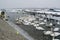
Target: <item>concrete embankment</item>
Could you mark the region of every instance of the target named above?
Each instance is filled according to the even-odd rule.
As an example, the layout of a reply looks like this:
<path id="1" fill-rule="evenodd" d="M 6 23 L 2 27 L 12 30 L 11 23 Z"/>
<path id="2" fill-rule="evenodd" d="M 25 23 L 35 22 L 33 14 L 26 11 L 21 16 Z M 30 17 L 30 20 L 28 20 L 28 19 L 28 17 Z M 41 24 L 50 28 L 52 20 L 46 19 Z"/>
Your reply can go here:
<path id="1" fill-rule="evenodd" d="M 10 27 L 12 27 L 16 30 L 23 36 L 28 40 L 35 40 L 35 39 L 31 37 L 28 33 L 18 26 L 11 22 L 7 21 L 8 24 L 12 26 Z M 23 26 L 22 25 L 22 27 L 23 27 Z"/>
<path id="2" fill-rule="evenodd" d="M 0 40 L 25 40 L 27 39 L 20 34 L 18 33 L 17 35 L 17 31 L 13 28 L 7 23 L 4 21 L 0 19 Z"/>

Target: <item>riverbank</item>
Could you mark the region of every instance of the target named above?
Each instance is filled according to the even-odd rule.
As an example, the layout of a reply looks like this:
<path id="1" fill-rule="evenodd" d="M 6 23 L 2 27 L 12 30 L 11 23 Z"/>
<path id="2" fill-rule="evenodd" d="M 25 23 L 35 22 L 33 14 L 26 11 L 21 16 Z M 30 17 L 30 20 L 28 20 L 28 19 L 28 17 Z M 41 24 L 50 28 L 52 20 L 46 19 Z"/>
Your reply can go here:
<path id="1" fill-rule="evenodd" d="M 21 34 L 17 34 L 17 31 L 10 26 L 9 24 L 4 21 L 0 19 L 0 40 L 26 40 Z"/>

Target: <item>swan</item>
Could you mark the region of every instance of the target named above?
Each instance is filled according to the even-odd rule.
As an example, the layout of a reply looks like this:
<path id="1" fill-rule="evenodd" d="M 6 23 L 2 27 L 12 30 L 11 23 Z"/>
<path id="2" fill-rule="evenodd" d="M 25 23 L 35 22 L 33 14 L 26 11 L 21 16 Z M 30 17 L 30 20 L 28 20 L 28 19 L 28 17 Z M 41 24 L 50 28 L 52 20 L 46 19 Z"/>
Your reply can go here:
<path id="1" fill-rule="evenodd" d="M 41 27 L 37 27 L 36 25 L 36 29 L 41 30 L 45 30 L 45 29 Z"/>
<path id="2" fill-rule="evenodd" d="M 44 22 L 47 22 L 47 20 L 44 20 Z"/>
<path id="3" fill-rule="evenodd" d="M 60 40 L 58 39 L 52 39 L 55 40 Z"/>
<path id="4" fill-rule="evenodd" d="M 60 22 L 57 22 L 57 24 L 60 24 Z"/>
<path id="5" fill-rule="evenodd" d="M 45 36 L 46 35 L 49 35 L 53 32 L 51 31 L 44 31 Z"/>
<path id="6" fill-rule="evenodd" d="M 41 25 L 46 24 L 44 22 L 40 22 L 42 23 L 38 23 Z"/>
<path id="7" fill-rule="evenodd" d="M 60 34 L 59 32 L 55 32 L 50 34 L 52 36 L 59 36 Z"/>
<path id="8" fill-rule="evenodd" d="M 35 24 L 32 26 L 36 26 L 34 27 L 39 26 L 39 24 Z"/>
<path id="9" fill-rule="evenodd" d="M 48 25 L 52 26 L 54 24 L 51 23 Z"/>
<path id="10" fill-rule="evenodd" d="M 59 28 L 54 28 L 54 31 L 59 31 Z"/>

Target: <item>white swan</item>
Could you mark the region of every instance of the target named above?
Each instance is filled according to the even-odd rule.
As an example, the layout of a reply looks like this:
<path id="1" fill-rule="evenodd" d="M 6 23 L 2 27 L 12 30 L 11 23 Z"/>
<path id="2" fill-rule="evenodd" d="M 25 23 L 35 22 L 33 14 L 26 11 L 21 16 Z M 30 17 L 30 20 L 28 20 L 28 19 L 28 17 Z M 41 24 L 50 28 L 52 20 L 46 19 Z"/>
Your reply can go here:
<path id="1" fill-rule="evenodd" d="M 44 28 L 40 27 L 36 27 L 36 29 L 41 30 L 46 30 Z"/>
<path id="2" fill-rule="evenodd" d="M 44 22 L 47 22 L 47 20 L 44 20 Z"/>
<path id="3" fill-rule="evenodd" d="M 60 22 L 57 22 L 57 24 L 60 24 Z"/>
<path id="4" fill-rule="evenodd" d="M 59 32 L 55 32 L 50 34 L 52 36 L 59 36 L 60 34 Z"/>
<path id="5" fill-rule="evenodd" d="M 60 40 L 58 39 L 52 39 L 55 40 Z"/>
<path id="6" fill-rule="evenodd" d="M 16 21 L 20 20 L 18 19 L 17 17 Z"/>
<path id="7" fill-rule="evenodd" d="M 30 23 L 30 25 L 34 25 L 36 23 Z"/>
<path id="8" fill-rule="evenodd" d="M 59 31 L 59 28 L 54 28 L 54 31 Z"/>
<path id="9" fill-rule="evenodd" d="M 34 27 L 39 26 L 39 24 L 35 24 L 32 26 L 36 26 Z"/>
<path id="10" fill-rule="evenodd" d="M 43 20 L 43 18 L 39 18 L 39 20 Z"/>
<path id="11" fill-rule="evenodd" d="M 38 23 L 41 25 L 46 24 L 44 22 L 40 22 L 42 23 Z"/>
<path id="12" fill-rule="evenodd" d="M 23 23 L 25 25 L 30 25 L 31 22 L 25 20 Z"/>
<path id="13" fill-rule="evenodd" d="M 51 23 L 48 25 L 52 26 L 54 24 Z"/>
<path id="14" fill-rule="evenodd" d="M 51 31 L 44 31 L 45 36 L 46 35 L 49 35 L 53 32 Z"/>

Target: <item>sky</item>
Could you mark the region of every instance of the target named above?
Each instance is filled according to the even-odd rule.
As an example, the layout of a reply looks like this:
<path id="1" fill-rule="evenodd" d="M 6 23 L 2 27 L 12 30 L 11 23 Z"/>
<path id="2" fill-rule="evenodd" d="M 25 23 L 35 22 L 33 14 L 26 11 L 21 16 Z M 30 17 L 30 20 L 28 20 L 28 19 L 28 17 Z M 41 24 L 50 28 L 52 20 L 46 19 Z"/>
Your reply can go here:
<path id="1" fill-rule="evenodd" d="M 0 0 L 0 6 L 1 10 L 3 8 L 60 8 L 60 0 Z"/>

